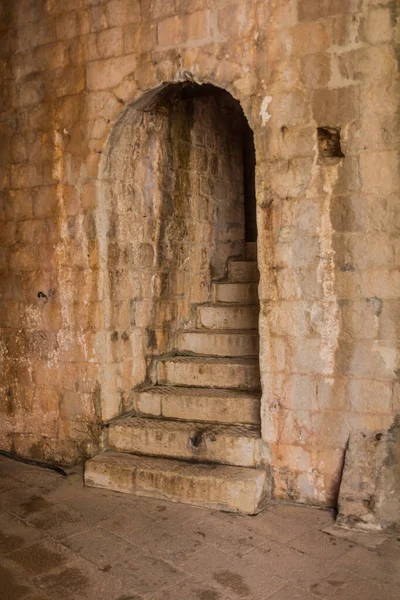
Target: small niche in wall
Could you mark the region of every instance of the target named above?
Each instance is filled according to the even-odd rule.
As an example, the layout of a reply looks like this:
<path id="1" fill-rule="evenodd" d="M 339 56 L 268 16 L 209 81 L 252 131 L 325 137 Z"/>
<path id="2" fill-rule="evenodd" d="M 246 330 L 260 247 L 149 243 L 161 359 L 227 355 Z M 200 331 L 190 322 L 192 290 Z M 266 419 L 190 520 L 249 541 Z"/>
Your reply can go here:
<path id="1" fill-rule="evenodd" d="M 321 162 L 331 162 L 331 159 L 339 159 L 344 157 L 341 147 L 340 129 L 336 127 L 325 127 L 317 127 L 318 142 L 319 158 Z"/>

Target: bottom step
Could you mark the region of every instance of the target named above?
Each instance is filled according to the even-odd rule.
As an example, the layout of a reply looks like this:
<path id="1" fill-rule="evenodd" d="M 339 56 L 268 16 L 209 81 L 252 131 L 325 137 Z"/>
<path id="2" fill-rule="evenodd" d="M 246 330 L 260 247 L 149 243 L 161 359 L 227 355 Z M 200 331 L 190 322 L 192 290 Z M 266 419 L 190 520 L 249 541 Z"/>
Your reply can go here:
<path id="1" fill-rule="evenodd" d="M 168 500 L 233 512 L 255 514 L 261 510 L 270 494 L 270 480 L 268 470 L 205 464 L 194 464 L 168 459 L 156 458 L 112 452 L 106 452 L 86 461 L 84 479 L 87 486 L 102 488 L 136 495 Z"/>

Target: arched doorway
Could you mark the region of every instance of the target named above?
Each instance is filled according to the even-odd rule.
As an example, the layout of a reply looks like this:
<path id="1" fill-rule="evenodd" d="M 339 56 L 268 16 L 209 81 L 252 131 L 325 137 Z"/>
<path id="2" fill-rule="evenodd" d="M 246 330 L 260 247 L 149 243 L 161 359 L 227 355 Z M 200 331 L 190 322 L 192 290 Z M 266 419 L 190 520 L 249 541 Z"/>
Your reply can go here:
<path id="1" fill-rule="evenodd" d="M 146 483 L 146 495 L 169 497 L 175 500 L 256 513 L 268 490 L 267 453 L 260 434 L 260 383 L 258 353 L 258 313 L 254 170 L 255 158 L 253 135 L 239 103 L 227 92 L 210 85 L 199 85 L 187 82 L 165 86 L 141 99 L 119 123 L 108 150 L 106 179 L 111 203 L 111 220 L 116 223 L 115 229 L 130 234 L 129 242 L 120 238 L 109 244 L 108 265 L 110 292 L 115 291 L 119 298 L 118 279 L 131 281 L 129 338 L 135 340 L 130 360 L 134 362 L 142 355 L 142 376 L 132 382 L 129 408 L 132 412 L 110 423 L 108 445 L 112 462 L 128 453 L 134 470 L 145 455 L 152 483 Z M 95 458 L 87 476 L 88 484 L 99 485 L 94 470 L 100 459 Z M 216 487 L 215 466 L 221 471 L 221 479 Z M 168 481 L 160 475 L 166 470 L 174 474 Z M 244 495 L 240 491 L 245 481 L 249 484 Z M 199 463 L 203 468 L 200 479 L 196 474 Z M 144 494 L 140 487 L 128 491 Z"/>

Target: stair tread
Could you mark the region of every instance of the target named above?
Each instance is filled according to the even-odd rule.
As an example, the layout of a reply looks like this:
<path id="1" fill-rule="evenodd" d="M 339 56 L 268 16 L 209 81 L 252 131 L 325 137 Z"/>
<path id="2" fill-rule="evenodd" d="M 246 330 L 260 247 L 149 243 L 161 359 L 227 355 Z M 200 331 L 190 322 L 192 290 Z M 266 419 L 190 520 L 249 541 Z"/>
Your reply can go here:
<path id="1" fill-rule="evenodd" d="M 89 460 L 86 464 L 96 462 L 96 463 L 114 460 L 122 463 L 126 466 L 146 468 L 152 467 L 168 472 L 178 471 L 200 477 L 209 474 L 214 478 L 220 474 L 224 479 L 227 477 L 234 480 L 251 480 L 257 477 L 263 471 L 256 469 L 227 465 L 203 463 L 195 463 L 169 458 L 138 455 L 128 453 L 118 452 L 108 450 L 100 454 Z"/>
<path id="2" fill-rule="evenodd" d="M 226 397 L 260 399 L 260 393 L 250 391 L 225 388 L 208 388 L 194 387 L 159 385 L 161 386 L 150 386 L 139 390 L 139 393 L 146 392 L 153 392 L 164 395 L 193 396 Z"/>
<path id="3" fill-rule="evenodd" d="M 190 333 L 190 334 L 213 335 L 243 335 L 258 336 L 258 329 L 214 329 L 196 328 L 198 329 L 183 330 L 179 331 L 179 334 L 186 334 Z"/>
<path id="4" fill-rule="evenodd" d="M 186 431 L 191 428 L 196 432 L 202 431 L 214 434 L 245 437 L 257 439 L 260 439 L 261 435 L 260 428 L 256 426 L 248 425 L 231 425 L 178 420 L 161 418 L 152 418 L 146 417 L 130 416 L 123 419 L 113 421 L 110 425 L 111 428 L 117 427 L 132 428 L 159 429 L 167 432 L 178 431 Z"/>
<path id="5" fill-rule="evenodd" d="M 197 304 L 197 308 L 207 307 L 208 308 L 224 308 L 222 309 L 230 308 L 239 309 L 248 308 L 253 311 L 258 305 L 254 304 L 250 304 L 246 302 L 223 302 L 217 301 L 215 302 L 209 302 L 205 303 Z M 233 283 L 231 282 L 223 282 L 226 283 Z M 218 281 L 213 283 L 219 283 Z"/>
<path id="6" fill-rule="evenodd" d="M 258 264 L 257 260 L 253 259 L 241 258 L 235 256 L 230 258 L 229 257 L 228 264 L 235 263 L 244 263 L 253 265 L 257 265 Z"/>
<path id="7" fill-rule="evenodd" d="M 247 358 L 239 357 L 217 357 L 206 355 L 192 354 L 194 355 L 180 355 L 160 357 L 155 360 L 158 362 L 169 362 L 169 361 L 185 363 L 208 363 L 212 364 L 243 365 L 258 365 L 258 358 L 246 357 Z"/>

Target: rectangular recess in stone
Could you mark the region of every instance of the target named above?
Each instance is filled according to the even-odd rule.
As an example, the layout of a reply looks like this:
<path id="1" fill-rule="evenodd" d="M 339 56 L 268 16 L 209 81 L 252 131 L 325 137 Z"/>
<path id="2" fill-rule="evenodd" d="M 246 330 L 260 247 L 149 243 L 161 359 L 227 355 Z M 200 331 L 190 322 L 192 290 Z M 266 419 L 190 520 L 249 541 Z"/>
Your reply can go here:
<path id="1" fill-rule="evenodd" d="M 325 126 L 317 128 L 318 142 L 319 158 L 324 162 L 328 159 L 335 159 L 342 158 L 345 156 L 342 151 L 341 147 L 340 128 L 336 127 Z"/>

